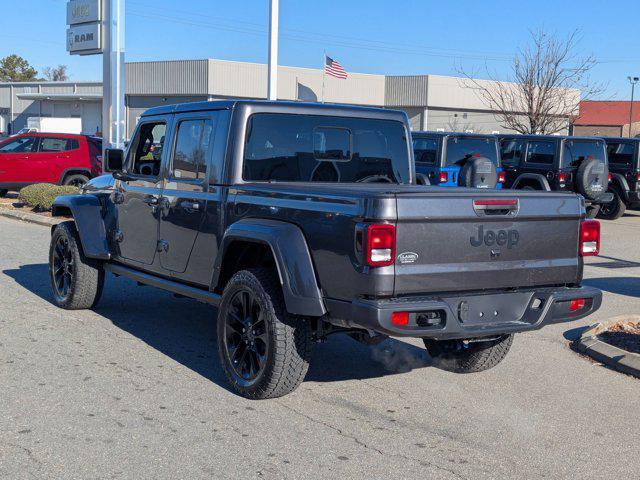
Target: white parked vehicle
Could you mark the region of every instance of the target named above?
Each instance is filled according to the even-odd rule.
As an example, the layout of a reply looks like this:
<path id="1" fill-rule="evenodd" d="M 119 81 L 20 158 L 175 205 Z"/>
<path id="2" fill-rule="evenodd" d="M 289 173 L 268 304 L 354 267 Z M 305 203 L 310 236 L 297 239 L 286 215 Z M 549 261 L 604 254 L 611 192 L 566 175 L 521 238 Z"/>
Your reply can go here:
<path id="1" fill-rule="evenodd" d="M 42 117 L 29 117 L 27 120 L 27 125 L 26 129 L 29 133 L 33 132 L 46 133 L 57 133 L 80 134 L 82 133 L 82 118 Z"/>

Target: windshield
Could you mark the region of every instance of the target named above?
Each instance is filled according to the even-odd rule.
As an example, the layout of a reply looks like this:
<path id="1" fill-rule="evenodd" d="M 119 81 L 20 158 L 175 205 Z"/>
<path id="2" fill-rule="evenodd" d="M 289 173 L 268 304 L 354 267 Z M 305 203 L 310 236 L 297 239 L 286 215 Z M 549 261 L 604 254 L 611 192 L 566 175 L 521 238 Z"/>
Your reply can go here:
<path id="1" fill-rule="evenodd" d="M 445 166 L 462 166 L 469 158 L 476 157 L 484 157 L 490 160 L 499 167 L 497 142 L 495 138 L 489 137 L 485 138 L 471 137 L 456 137 L 452 136 L 447 138 Z"/>
<path id="2" fill-rule="evenodd" d="M 405 123 L 395 121 L 344 117 L 264 113 L 251 115 L 249 122 L 244 154 L 243 179 L 253 181 L 314 182 L 375 182 L 410 183 L 410 160 Z"/>
<path id="3" fill-rule="evenodd" d="M 579 141 L 569 140 L 564 141 L 563 151 L 562 166 L 565 167 L 578 167 L 583 160 L 592 158 L 605 163 L 606 155 L 605 142 L 601 140 L 595 141 L 583 140 Z"/>

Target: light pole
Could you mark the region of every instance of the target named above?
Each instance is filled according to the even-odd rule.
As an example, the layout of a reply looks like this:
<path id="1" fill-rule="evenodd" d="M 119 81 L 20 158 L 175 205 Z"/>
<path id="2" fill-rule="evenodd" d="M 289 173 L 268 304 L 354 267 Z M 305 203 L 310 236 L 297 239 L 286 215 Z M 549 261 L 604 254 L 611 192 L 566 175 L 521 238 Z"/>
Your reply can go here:
<path id="1" fill-rule="evenodd" d="M 277 100 L 278 66 L 278 32 L 279 0 L 270 0 L 270 12 L 269 35 L 268 75 L 267 94 L 268 100 Z"/>
<path id="2" fill-rule="evenodd" d="M 629 138 L 633 137 L 632 136 L 633 113 L 634 90 L 636 84 L 640 79 L 639 77 L 635 77 L 629 76 L 627 77 L 631 85 L 631 97 L 629 117 Z"/>

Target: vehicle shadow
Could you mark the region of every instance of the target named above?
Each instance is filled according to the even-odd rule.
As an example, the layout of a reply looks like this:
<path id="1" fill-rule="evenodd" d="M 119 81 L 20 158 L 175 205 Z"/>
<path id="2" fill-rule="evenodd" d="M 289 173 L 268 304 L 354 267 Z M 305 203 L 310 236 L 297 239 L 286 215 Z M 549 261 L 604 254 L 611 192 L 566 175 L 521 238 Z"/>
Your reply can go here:
<path id="1" fill-rule="evenodd" d="M 583 284 L 601 289 L 601 290 L 621 295 L 640 298 L 640 277 L 603 277 L 599 278 L 583 279 Z"/>
<path id="2" fill-rule="evenodd" d="M 202 376 L 225 388 L 229 388 L 217 356 L 215 323 L 216 313 L 215 308 L 185 298 L 176 298 L 171 294 L 154 288 L 137 286 L 135 282 L 107 274 L 103 296 L 94 311 L 108 320 L 114 325 Z M 329 382 L 380 377 L 431 366 L 432 362 L 425 349 L 393 339 L 388 339 L 376 346 L 365 346 L 343 335 L 330 336 L 327 342 L 316 346 L 306 381 Z M 51 303 L 53 299 L 48 279 L 48 266 L 44 264 L 31 264 L 2 271 L 26 289 Z"/>

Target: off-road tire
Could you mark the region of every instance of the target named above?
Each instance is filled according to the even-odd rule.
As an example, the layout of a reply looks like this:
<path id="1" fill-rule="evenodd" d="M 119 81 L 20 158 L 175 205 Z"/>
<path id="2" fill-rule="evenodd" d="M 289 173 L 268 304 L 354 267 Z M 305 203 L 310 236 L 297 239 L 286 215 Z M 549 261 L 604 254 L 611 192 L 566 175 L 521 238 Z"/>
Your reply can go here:
<path id="1" fill-rule="evenodd" d="M 621 217 L 625 213 L 626 209 L 626 205 L 624 201 L 619 193 L 616 188 L 610 188 L 609 190 L 614 197 L 611 203 L 605 204 L 600 205 L 599 211 L 597 216 L 602 219 L 609 220 L 615 220 Z"/>
<path id="2" fill-rule="evenodd" d="M 102 294 L 104 282 L 104 271 L 100 262 L 85 257 L 81 245 L 74 221 L 67 221 L 58 224 L 52 234 L 49 255 L 49 275 L 55 304 L 62 309 L 72 310 L 89 309 L 94 307 L 98 302 Z M 70 275 L 69 289 L 66 295 L 61 294 L 55 283 L 54 272 L 54 252 L 60 239 L 67 240 L 69 249 L 69 257 L 72 261 L 73 269 Z"/>
<path id="3" fill-rule="evenodd" d="M 593 158 L 582 161 L 575 175 L 575 183 L 577 192 L 583 195 L 585 198 L 593 201 L 598 200 L 607 189 L 609 169 L 606 164 L 602 164 Z M 597 184 L 601 188 L 598 190 L 594 190 L 592 186 Z M 602 173 L 593 173 L 594 170 L 602 170 Z M 599 178 L 599 183 L 595 182 L 595 178 Z"/>
<path id="4" fill-rule="evenodd" d="M 8 194 L 8 190 L 4 189 L 0 189 L 0 198 L 2 198 L 6 196 Z"/>
<path id="5" fill-rule="evenodd" d="M 478 341 L 469 343 L 465 345 L 459 341 L 437 341 L 429 339 L 424 339 L 425 346 L 438 368 L 456 373 L 472 373 L 479 372 L 493 368 L 505 358 L 513 342 L 513 334 L 501 336 L 499 339 L 482 342 Z M 459 349 L 455 350 L 451 348 L 454 344 L 453 342 L 457 342 Z"/>
<path id="6" fill-rule="evenodd" d="M 85 175 L 81 174 L 73 174 L 65 177 L 62 183 L 64 185 L 73 185 L 79 188 L 88 182 L 89 178 Z"/>
<path id="7" fill-rule="evenodd" d="M 286 310 L 281 286 L 276 272 L 266 268 L 256 268 L 236 272 L 226 286 L 218 312 L 217 329 L 218 352 L 223 369 L 234 390 L 242 396 L 251 399 L 263 399 L 280 397 L 293 391 L 301 384 L 308 370 L 312 346 L 312 333 L 310 324 L 306 318 L 289 314 Z M 264 366 L 255 379 L 247 382 L 238 374 L 232 365 L 225 337 L 227 316 L 232 308 L 231 303 L 236 293 L 247 290 L 252 293 L 263 314 L 266 326 L 268 347 Z"/>

